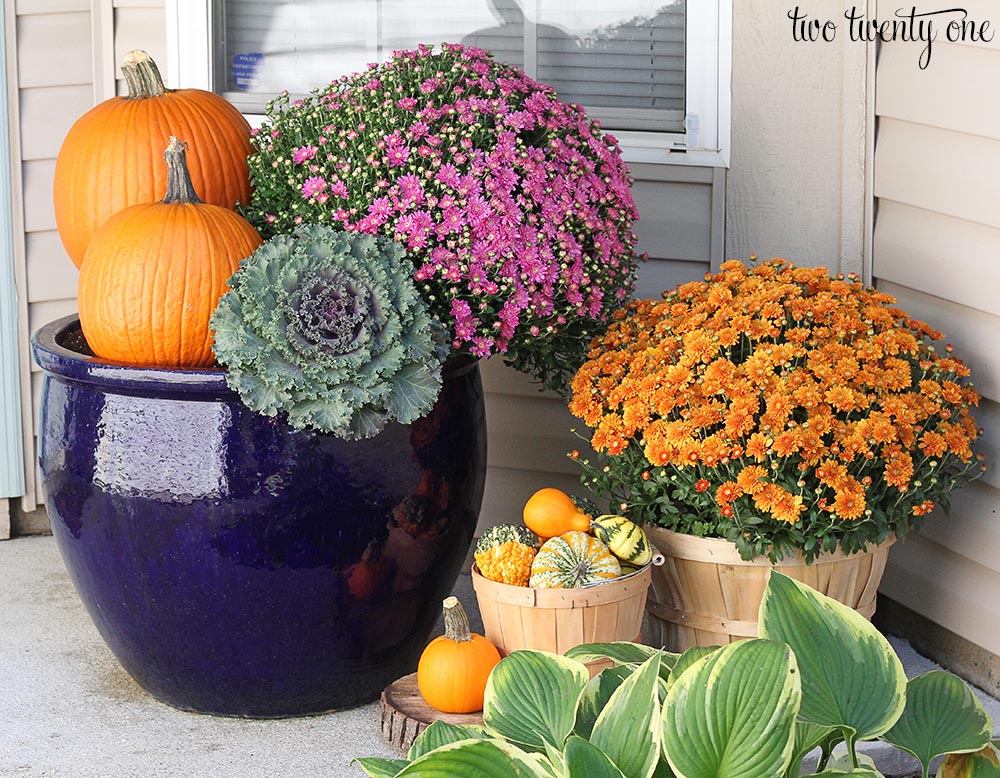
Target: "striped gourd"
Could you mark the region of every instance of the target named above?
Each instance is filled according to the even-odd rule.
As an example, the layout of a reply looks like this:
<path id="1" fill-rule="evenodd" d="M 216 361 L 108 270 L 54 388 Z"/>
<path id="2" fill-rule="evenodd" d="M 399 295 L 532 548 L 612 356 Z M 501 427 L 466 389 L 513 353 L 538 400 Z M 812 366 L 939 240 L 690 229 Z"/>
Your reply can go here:
<path id="1" fill-rule="evenodd" d="M 583 532 L 572 531 L 550 539 L 543 544 L 532 563 L 529 585 L 534 588 L 577 588 L 615 578 L 620 575 L 620 564 L 602 541 Z"/>
<path id="2" fill-rule="evenodd" d="M 591 530 L 595 536 L 604 542 L 616 557 L 634 567 L 640 567 L 649 563 L 652 558 L 652 549 L 642 528 L 623 516 L 609 515 L 602 515 L 592 521 Z"/>

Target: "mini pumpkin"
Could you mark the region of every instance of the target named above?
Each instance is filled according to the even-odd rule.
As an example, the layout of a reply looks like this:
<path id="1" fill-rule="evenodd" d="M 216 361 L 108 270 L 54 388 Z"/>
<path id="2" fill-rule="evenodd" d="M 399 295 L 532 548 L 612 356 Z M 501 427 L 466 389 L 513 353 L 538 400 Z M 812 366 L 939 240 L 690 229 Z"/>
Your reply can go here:
<path id="1" fill-rule="evenodd" d="M 206 367 L 214 364 L 209 320 L 239 262 L 261 245 L 261 237 L 248 222 L 231 210 L 202 202 L 194 190 L 186 167 L 184 146 L 173 136 L 164 155 L 168 172 L 165 198 L 159 202 L 131 206 L 112 217 L 95 235 L 86 253 L 79 280 L 78 299 L 81 327 L 90 347 L 102 359 L 139 366 Z"/>
<path id="2" fill-rule="evenodd" d="M 470 713 L 482 710 L 487 681 L 492 668 L 501 660 L 497 648 L 483 636 L 471 632 L 467 615 L 457 598 L 452 596 L 443 601 L 445 634 L 432 640 L 425 649 L 418 663 L 417 682 L 421 694 L 429 706 L 446 713 Z"/>
<path id="3" fill-rule="evenodd" d="M 95 231 L 112 215 L 131 205 L 155 202 L 165 188 L 167 175 L 158 159 L 171 134 L 184 138 L 191 144 L 190 174 L 196 190 L 206 202 L 232 210 L 238 202 L 247 203 L 251 194 L 248 166 L 250 126 L 236 107 L 214 93 L 196 89 L 166 90 L 154 61 L 143 51 L 130 51 L 120 66 L 128 87 L 128 94 L 105 100 L 80 117 L 69 130 L 57 155 L 53 185 L 55 219 L 61 240 L 72 261 L 79 268 Z"/>
<path id="4" fill-rule="evenodd" d="M 558 536 L 570 531 L 586 532 L 590 526 L 591 518 L 579 508 L 570 496 L 558 489 L 552 488 L 544 488 L 535 492 L 527 501 L 523 510 L 523 519 L 526 526 L 542 539 Z"/>

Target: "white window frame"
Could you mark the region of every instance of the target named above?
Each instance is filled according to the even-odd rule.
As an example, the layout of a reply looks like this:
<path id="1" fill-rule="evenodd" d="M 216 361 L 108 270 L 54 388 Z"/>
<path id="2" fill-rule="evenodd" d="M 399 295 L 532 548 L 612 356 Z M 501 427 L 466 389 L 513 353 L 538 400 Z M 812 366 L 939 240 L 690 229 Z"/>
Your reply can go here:
<path id="1" fill-rule="evenodd" d="M 670 133 L 613 130 L 613 134 L 619 139 L 625 160 L 634 163 L 649 163 L 728 168 L 730 163 L 731 103 L 732 0 L 689 0 L 686 19 L 686 136 Z M 213 40 L 212 0 L 166 0 L 167 42 L 167 85 L 174 88 L 180 86 L 210 90 L 214 89 L 214 50 L 219 41 Z M 258 114 L 248 114 L 251 124 L 259 124 L 262 119 Z"/>

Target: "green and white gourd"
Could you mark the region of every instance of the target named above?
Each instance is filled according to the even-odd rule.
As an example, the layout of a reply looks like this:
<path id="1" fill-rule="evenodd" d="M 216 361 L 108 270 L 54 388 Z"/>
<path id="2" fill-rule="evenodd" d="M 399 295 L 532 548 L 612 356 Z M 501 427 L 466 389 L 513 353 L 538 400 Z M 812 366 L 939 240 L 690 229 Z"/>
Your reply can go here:
<path id="1" fill-rule="evenodd" d="M 638 568 L 650 563 L 654 554 L 643 529 L 623 516 L 611 515 L 602 515 L 591 521 L 591 532 L 608 546 L 609 550 L 620 560 L 631 568 Z"/>
<path id="2" fill-rule="evenodd" d="M 621 573 L 620 563 L 601 540 L 579 531 L 572 531 L 550 539 L 544 543 L 532 562 L 529 586 L 533 588 L 578 588 L 602 582 L 619 577 Z"/>

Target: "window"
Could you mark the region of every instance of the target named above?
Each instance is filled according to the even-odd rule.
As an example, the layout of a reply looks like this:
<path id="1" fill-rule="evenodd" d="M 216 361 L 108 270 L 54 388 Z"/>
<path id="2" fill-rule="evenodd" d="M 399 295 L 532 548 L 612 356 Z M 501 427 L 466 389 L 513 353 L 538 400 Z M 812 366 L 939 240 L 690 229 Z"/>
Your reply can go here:
<path id="1" fill-rule="evenodd" d="M 680 161 L 692 164 L 725 164 L 728 142 L 729 0 L 531 0 L 285 0 L 171 0 L 167 3 L 170 50 L 168 83 L 212 89 L 224 95 L 247 114 L 261 114 L 267 101 L 281 89 L 304 94 L 340 75 L 363 69 L 367 63 L 385 60 L 394 50 L 447 41 L 479 46 L 554 87 L 563 99 L 584 104 L 589 114 L 614 131 L 638 161 Z"/>

